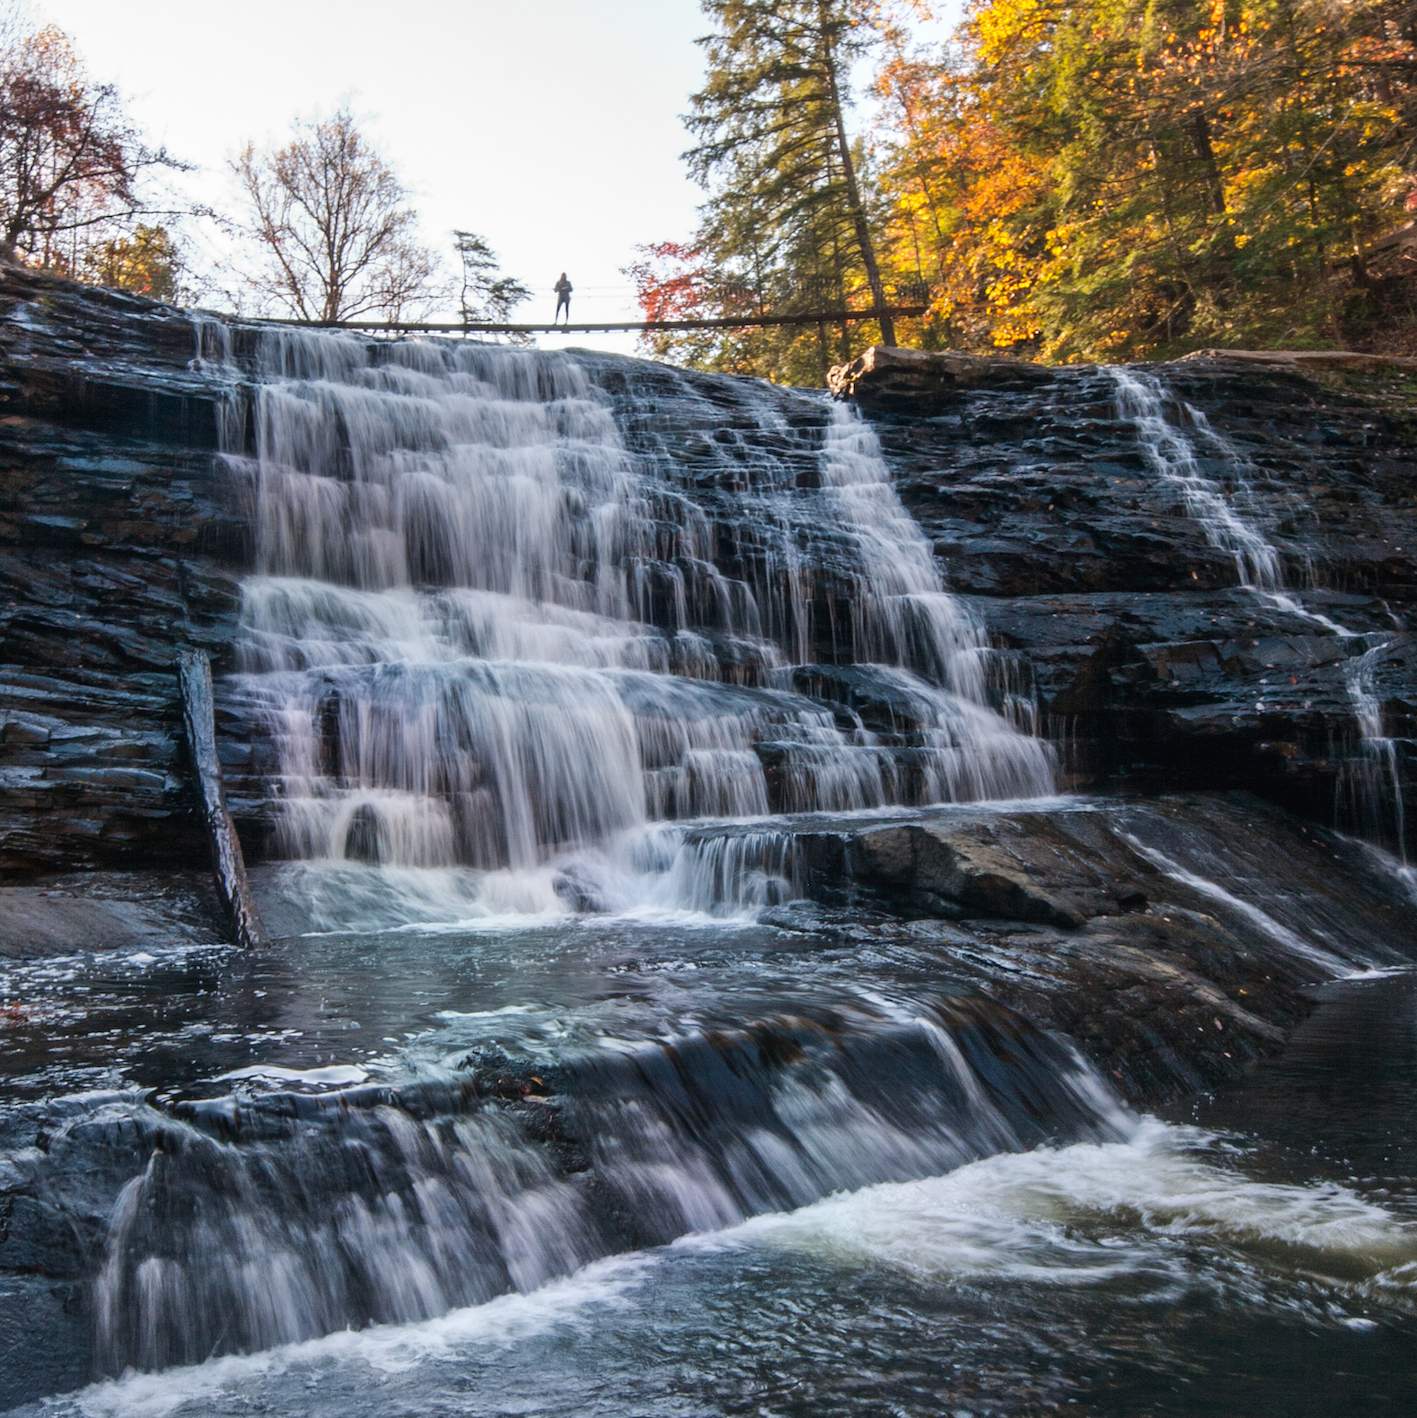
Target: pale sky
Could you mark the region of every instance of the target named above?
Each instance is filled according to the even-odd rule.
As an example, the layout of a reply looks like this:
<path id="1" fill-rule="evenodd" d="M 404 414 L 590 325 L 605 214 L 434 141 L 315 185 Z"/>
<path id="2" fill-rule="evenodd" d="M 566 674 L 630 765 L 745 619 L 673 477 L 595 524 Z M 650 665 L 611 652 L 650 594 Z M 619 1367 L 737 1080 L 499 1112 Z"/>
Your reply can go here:
<path id="1" fill-rule="evenodd" d="M 693 41 L 708 25 L 693 0 L 320 0 L 32 0 L 34 13 L 65 28 L 97 78 L 117 82 L 148 138 L 201 168 L 186 184 L 193 197 L 225 211 L 238 206 L 225 164 L 248 138 L 260 144 L 283 137 L 293 117 L 323 114 L 346 99 L 363 118 L 378 148 L 411 190 L 427 242 L 450 252 L 451 229 L 469 228 L 488 237 L 506 272 L 525 281 L 537 294 L 517 312 L 522 319 L 549 319 L 555 307 L 551 287 L 563 268 L 575 284 L 573 318 L 637 319 L 639 312 L 622 268 L 636 243 L 683 238 L 691 232 L 701 194 L 687 179 L 680 155 L 690 142 L 679 118 L 702 79 L 702 55 Z M 575 344 L 628 351 L 631 337 L 577 336 Z M 543 345 L 569 343 L 562 337 L 542 337 Z"/>

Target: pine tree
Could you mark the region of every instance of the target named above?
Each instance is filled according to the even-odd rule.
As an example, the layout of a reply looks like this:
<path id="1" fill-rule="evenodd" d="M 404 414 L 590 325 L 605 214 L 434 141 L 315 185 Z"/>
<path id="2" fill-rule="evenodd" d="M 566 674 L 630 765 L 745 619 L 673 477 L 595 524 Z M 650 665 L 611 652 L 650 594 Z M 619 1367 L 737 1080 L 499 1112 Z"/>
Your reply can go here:
<path id="1" fill-rule="evenodd" d="M 462 320 L 467 323 L 508 323 L 515 307 L 530 298 L 532 292 L 522 281 L 502 274 L 496 254 L 482 235 L 466 230 L 455 230 L 453 234 L 455 250 L 459 258 L 461 269 L 459 306 Z"/>
<path id="2" fill-rule="evenodd" d="M 703 0 L 715 29 L 701 41 L 708 58 L 707 77 L 686 121 L 697 145 L 686 155 L 692 174 L 709 192 L 693 248 L 714 277 L 703 298 L 723 312 L 844 309 L 853 296 L 866 292 L 885 344 L 896 342 L 873 232 L 873 217 L 860 149 L 848 133 L 849 69 L 873 35 L 867 0 Z M 827 351 L 819 332 L 788 327 L 718 338 L 711 361 L 719 367 L 745 367 L 781 378 L 820 379 Z M 834 350 L 836 357 L 852 352 L 848 336 Z"/>

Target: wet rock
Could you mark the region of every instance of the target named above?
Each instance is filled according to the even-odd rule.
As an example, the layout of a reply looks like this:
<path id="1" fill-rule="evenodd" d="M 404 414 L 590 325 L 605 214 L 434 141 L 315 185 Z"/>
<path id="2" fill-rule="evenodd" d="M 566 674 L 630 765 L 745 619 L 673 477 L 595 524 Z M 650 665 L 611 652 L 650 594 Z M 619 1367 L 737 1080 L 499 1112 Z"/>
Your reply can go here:
<path id="1" fill-rule="evenodd" d="M 803 830 L 799 842 L 807 895 L 856 921 L 859 937 L 874 943 L 895 937 L 937 952 L 942 978 L 964 980 L 1072 1037 L 1128 1097 L 1148 1102 L 1238 1077 L 1256 1060 L 1274 1052 L 1312 1004 L 1307 987 L 1344 969 L 1411 958 L 1413 911 L 1389 873 L 1359 846 L 1245 794 L 1122 802 L 1107 811 L 1066 807 L 1011 814 L 954 809 L 924 821 Z"/>
<path id="2" fill-rule="evenodd" d="M 72 953 L 150 947 L 169 948 L 176 944 L 214 944 L 223 941 L 219 910 L 207 870 L 188 872 L 93 872 L 46 879 L 35 883 L 0 887 L 0 957 L 31 958 Z"/>
<path id="3" fill-rule="evenodd" d="M 1373 677 L 1402 782 L 1415 788 L 1412 646 L 1397 635 L 1417 604 L 1416 417 L 1334 380 L 1309 377 L 1304 359 L 1192 359 L 1164 370 L 1166 386 L 1201 411 L 1250 465 L 1253 512 L 1281 552 L 1290 585 L 1342 588 L 1304 591 L 1303 603 L 1364 636 L 1344 644 L 1295 610 L 1236 588 L 1236 567 L 1147 467 L 1104 372 L 878 349 L 838 376 L 837 388 L 871 413 L 899 493 L 937 548 L 953 591 L 966 596 L 1002 653 L 991 666 L 999 695 L 1015 673 L 1037 686 L 1045 729 L 1063 745 L 1072 786 L 1249 787 L 1319 820 L 1330 820 L 1361 751 L 1346 678 L 1355 655 L 1385 640 Z M 240 464 L 215 457 L 218 424 L 236 409 L 234 372 L 197 357 L 193 320 L 161 305 L 7 270 L 0 356 L 7 444 L 0 509 L 0 660 L 9 690 L 0 709 L 0 868 L 24 873 L 190 860 L 193 819 L 177 735 L 175 650 L 184 644 L 208 650 L 217 671 L 218 731 L 232 809 L 251 859 L 272 850 L 271 752 L 228 670 L 242 574 L 251 564 L 253 489 Z M 724 632 L 721 605 L 784 574 L 743 500 L 770 465 L 793 490 L 817 489 L 824 406 L 784 390 L 764 420 L 760 385 L 589 354 L 583 358 L 636 456 L 671 464 L 706 510 L 717 573 L 667 543 L 641 570 L 644 615 L 671 634 L 687 610 L 692 628 L 671 651 L 690 674 L 701 649 L 729 680 L 765 683 L 761 653 Z M 796 683 L 848 723 L 895 735 L 909 715 L 898 693 L 849 664 L 854 551 L 824 526 L 805 585 L 812 640 Z M 1201 448 L 1203 471 L 1224 482 L 1226 460 Z M 253 332 L 236 326 L 237 358 L 249 356 Z"/>
<path id="4" fill-rule="evenodd" d="M 38 873 L 87 867 L 191 862 L 194 818 L 183 780 L 174 659 L 182 645 L 200 646 L 227 665 L 238 599 L 237 580 L 250 550 L 249 490 L 238 471 L 218 464 L 214 452 L 218 415 L 230 393 L 230 376 L 192 366 L 195 345 L 191 318 L 166 307 L 5 267 L 0 279 L 0 407 L 7 437 L 0 478 L 0 669 L 7 687 L 0 709 L 0 757 L 10 790 L 0 793 L 0 871 Z"/>
<path id="5" fill-rule="evenodd" d="M 383 858 L 378 815 L 366 805 L 357 810 L 352 816 L 345 837 L 344 854 L 347 859 L 371 865 L 378 865 Z"/>
<path id="6" fill-rule="evenodd" d="M 902 409 L 918 414 L 930 414 L 950 406 L 960 390 L 986 385 L 992 389 L 1026 386 L 1048 381 L 1047 370 L 1021 361 L 948 352 L 933 352 L 876 346 L 848 364 L 831 369 L 827 383 L 834 397 L 853 399 L 865 408 L 885 410 Z"/>
<path id="7" fill-rule="evenodd" d="M 935 543 L 952 589 L 964 594 L 997 643 L 1028 663 L 1050 733 L 1064 741 L 1072 783 L 1140 786 L 1249 787 L 1320 821 L 1333 821 L 1347 764 L 1363 755 L 1349 682 L 1358 656 L 1374 650 L 1374 677 L 1387 735 L 1402 742 L 1415 738 L 1409 625 L 1417 609 L 1417 505 L 1411 495 L 1417 464 L 1417 412 L 1306 377 L 1294 367 L 1194 361 L 1167 367 L 1161 377 L 1178 399 L 1200 409 L 1246 465 L 1245 513 L 1279 549 L 1286 584 L 1300 588 L 1286 600 L 1244 590 L 1230 555 L 1211 545 L 1173 487 L 1151 474 L 1139 458 L 1135 430 L 1117 415 L 1114 386 L 1104 372 L 1083 368 L 1050 371 L 1048 382 L 1029 389 L 962 389 L 948 417 L 937 416 L 930 400 L 868 409 L 906 504 Z M 1235 468 L 1218 456 L 1201 470 L 1228 488 Z M 1404 749 L 1400 766 L 1408 795 L 1417 790 L 1417 779 Z M 1346 638 L 1316 624 L 1316 614 L 1353 630 Z"/>
<path id="8" fill-rule="evenodd" d="M 1074 927 L 1086 918 L 1076 903 L 1053 884 L 1044 887 L 1029 871 L 1026 862 L 1006 847 L 994 833 L 911 824 L 862 834 L 856 845 L 861 865 L 858 878 L 864 885 L 896 887 L 911 895 L 922 894 L 932 901 L 952 902 L 970 913 Z"/>

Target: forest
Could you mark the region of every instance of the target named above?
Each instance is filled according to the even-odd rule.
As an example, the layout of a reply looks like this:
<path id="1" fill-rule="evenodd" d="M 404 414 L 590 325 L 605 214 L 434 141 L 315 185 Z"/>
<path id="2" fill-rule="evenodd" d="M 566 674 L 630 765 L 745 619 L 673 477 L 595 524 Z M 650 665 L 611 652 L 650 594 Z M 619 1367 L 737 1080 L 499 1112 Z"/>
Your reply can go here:
<path id="1" fill-rule="evenodd" d="M 644 246 L 632 268 L 646 317 L 907 304 L 923 291 L 926 314 L 877 324 L 651 337 L 653 353 L 720 369 L 815 383 L 823 366 L 875 342 L 1015 354 L 1051 362 L 1166 357 L 1209 346 L 1413 348 L 1417 259 L 1417 6 L 1391 0 L 975 0 L 945 44 L 920 42 L 927 5 L 854 0 L 707 0 L 706 79 L 686 118 L 694 144 L 685 157 L 706 191 L 699 228 L 687 237 Z"/>
<path id="2" fill-rule="evenodd" d="M 722 329 L 646 331 L 643 351 L 672 362 L 808 385 L 871 343 L 998 353 L 1051 363 L 1171 357 L 1208 346 L 1417 350 L 1417 7 L 1408 0 L 973 0 L 951 32 L 927 0 L 703 0 L 703 86 L 686 98 L 687 170 L 703 193 L 695 230 L 648 234 L 622 270 L 646 322 L 867 310 L 880 318 Z M 349 107 L 293 122 L 285 142 L 245 146 L 229 160 L 233 211 L 191 207 L 174 194 L 182 157 L 147 145 L 114 86 L 94 81 L 68 38 L 13 3 L 0 14 L 0 248 L 27 265 L 164 299 L 303 320 L 411 319 L 433 310 L 459 310 L 464 320 L 505 320 L 530 293 L 475 231 L 455 231 L 446 254 L 424 241 L 410 194 Z M 187 234 L 200 225 L 219 234 L 220 263 L 192 261 Z"/>

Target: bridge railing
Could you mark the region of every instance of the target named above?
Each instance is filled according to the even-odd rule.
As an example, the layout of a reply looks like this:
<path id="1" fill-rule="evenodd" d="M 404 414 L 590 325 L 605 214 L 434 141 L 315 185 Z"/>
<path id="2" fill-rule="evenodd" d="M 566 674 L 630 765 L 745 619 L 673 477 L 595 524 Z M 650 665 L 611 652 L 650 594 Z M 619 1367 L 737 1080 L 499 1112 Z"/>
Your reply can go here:
<path id="1" fill-rule="evenodd" d="M 927 313 L 927 302 L 892 304 L 882 308 L 818 309 L 794 312 L 647 321 L 596 321 L 576 323 L 384 320 L 328 321 L 295 319 L 252 322 L 311 328 L 347 330 L 388 334 L 433 333 L 450 335 L 619 332 L 644 333 L 652 332 L 787 326 L 834 325 L 879 319 L 882 315 L 894 318 L 914 317 Z"/>

